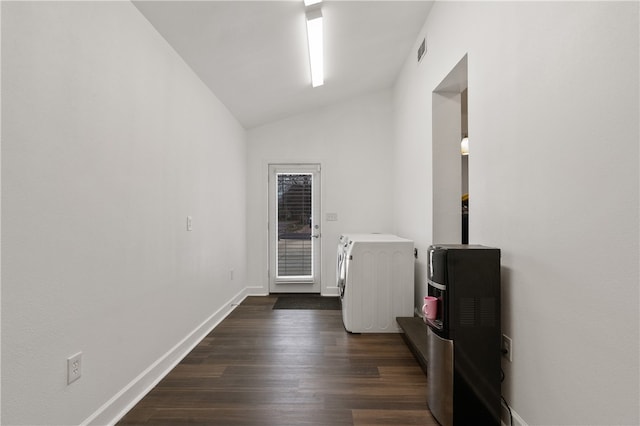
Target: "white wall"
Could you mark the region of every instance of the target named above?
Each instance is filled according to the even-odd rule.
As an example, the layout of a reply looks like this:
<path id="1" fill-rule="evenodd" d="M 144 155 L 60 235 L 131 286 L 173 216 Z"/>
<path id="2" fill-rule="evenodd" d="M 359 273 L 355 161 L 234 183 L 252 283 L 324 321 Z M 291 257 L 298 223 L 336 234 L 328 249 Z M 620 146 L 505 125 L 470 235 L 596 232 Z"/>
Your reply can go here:
<path id="1" fill-rule="evenodd" d="M 392 140 L 393 134 L 390 90 L 374 94 L 293 117 L 253 129 L 248 131 L 248 202 L 247 231 L 249 236 L 248 247 L 248 282 L 252 292 L 259 294 L 268 294 L 267 268 L 268 264 L 267 199 L 267 167 L 269 163 L 305 162 L 321 164 L 322 255 L 321 294 L 337 294 L 336 283 L 336 250 L 339 235 L 346 232 L 392 232 L 392 177 L 390 173 L 392 165 Z M 326 212 L 338 214 L 338 221 L 326 221 Z"/>
<path id="2" fill-rule="evenodd" d="M 639 65 L 638 2 L 498 2 L 494 3 L 436 2 L 421 34 L 427 37 L 428 52 L 420 65 L 410 56 L 394 91 L 396 116 L 395 181 L 395 225 L 398 231 L 416 240 L 419 249 L 432 243 L 431 110 L 432 91 L 466 53 L 468 57 L 470 220 L 470 242 L 501 247 L 503 271 L 503 331 L 513 338 L 513 363 L 503 362 L 506 378 L 502 391 L 520 419 L 529 424 L 639 424 L 639 374 L 638 167 Z M 418 280 L 424 281 L 425 257 L 420 257 Z"/>
<path id="3" fill-rule="evenodd" d="M 110 421 L 230 309 L 229 303 L 242 297 L 245 280 L 246 144 L 244 130 L 130 2 L 2 2 L 2 391 L 2 424 L 72 424 Z M 76 383 L 66 385 L 66 357 L 83 351 L 83 375 Z M 193 231 L 186 232 L 186 215 L 193 216 Z M 235 269 L 235 280 L 231 282 L 229 270 Z"/>

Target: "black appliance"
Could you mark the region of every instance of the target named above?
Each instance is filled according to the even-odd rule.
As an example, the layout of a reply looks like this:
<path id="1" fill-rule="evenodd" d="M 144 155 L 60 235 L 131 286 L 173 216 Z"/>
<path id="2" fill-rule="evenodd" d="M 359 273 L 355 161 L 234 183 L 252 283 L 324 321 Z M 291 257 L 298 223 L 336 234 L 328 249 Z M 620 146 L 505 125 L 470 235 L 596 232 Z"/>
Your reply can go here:
<path id="1" fill-rule="evenodd" d="M 437 319 L 433 320 L 426 319 L 428 340 L 427 381 L 428 392 L 427 399 L 430 410 L 439 423 L 445 426 L 458 425 L 500 425 L 501 395 L 500 249 L 476 245 L 431 245 L 428 250 L 428 295 L 438 297 Z"/>

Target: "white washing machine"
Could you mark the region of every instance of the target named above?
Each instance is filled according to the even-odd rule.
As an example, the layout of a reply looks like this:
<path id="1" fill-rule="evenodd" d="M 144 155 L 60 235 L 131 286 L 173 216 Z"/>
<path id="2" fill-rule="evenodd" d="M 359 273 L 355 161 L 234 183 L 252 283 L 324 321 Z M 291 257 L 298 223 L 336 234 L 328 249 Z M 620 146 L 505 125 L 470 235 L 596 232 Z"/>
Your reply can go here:
<path id="1" fill-rule="evenodd" d="M 338 258 L 337 283 L 342 303 L 343 322 L 346 330 L 355 333 L 370 333 L 401 332 L 395 317 L 412 317 L 414 313 L 414 246 L 413 241 L 388 234 L 346 234 L 341 236 L 338 248 Z"/>

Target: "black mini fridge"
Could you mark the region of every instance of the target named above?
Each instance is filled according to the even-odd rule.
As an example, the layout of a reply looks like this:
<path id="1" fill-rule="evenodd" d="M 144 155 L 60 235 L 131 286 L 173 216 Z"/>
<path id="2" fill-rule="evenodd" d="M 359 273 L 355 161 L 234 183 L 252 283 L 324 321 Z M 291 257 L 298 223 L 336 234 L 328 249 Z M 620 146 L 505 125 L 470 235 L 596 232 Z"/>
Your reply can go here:
<path id="1" fill-rule="evenodd" d="M 428 251 L 428 295 L 438 297 L 436 319 L 426 319 L 428 340 L 427 381 L 427 399 L 430 410 L 439 423 L 445 426 L 456 425 L 500 425 L 501 391 L 500 249 L 475 245 L 431 245 Z"/>

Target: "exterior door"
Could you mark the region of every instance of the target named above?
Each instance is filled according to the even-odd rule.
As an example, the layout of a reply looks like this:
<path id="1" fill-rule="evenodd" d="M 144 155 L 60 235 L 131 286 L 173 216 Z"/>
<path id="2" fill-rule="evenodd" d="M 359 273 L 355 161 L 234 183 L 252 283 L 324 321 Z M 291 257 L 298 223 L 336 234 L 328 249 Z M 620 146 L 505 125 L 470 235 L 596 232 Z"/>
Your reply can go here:
<path id="1" fill-rule="evenodd" d="M 271 293 L 320 293 L 320 164 L 271 164 L 269 168 L 269 288 Z"/>

